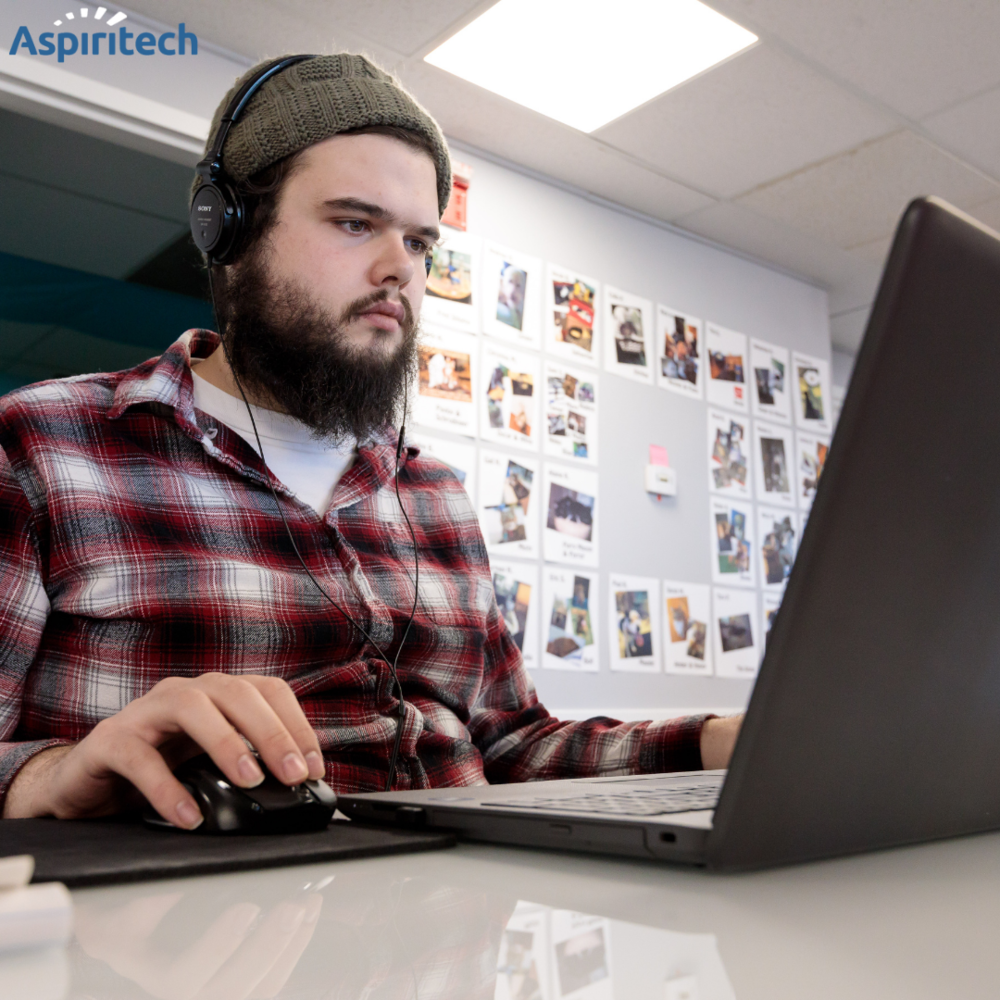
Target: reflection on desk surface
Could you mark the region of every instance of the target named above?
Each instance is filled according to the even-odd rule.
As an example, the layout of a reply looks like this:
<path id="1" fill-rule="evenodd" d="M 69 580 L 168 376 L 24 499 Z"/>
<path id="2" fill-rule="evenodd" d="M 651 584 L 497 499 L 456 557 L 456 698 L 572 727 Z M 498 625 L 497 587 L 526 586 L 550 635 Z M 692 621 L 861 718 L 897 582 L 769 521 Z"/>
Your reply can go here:
<path id="1" fill-rule="evenodd" d="M 747 875 L 727 876 L 647 863 L 468 845 L 449 851 L 76 891 L 76 936 L 68 952 L 0 959 L 0 996 L 5 1000 L 261 1000 L 272 997 L 299 1000 L 655 1000 L 898 1000 L 995 997 L 1000 974 L 1000 953 L 994 938 L 1000 923 L 1000 834 Z"/>

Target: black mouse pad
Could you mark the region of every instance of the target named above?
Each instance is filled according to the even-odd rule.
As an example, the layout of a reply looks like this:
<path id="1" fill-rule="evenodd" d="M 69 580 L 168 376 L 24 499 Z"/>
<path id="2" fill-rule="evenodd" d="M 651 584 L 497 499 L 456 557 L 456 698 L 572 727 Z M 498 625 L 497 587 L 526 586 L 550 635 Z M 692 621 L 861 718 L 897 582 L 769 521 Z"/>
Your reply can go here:
<path id="1" fill-rule="evenodd" d="M 34 882 L 62 881 L 69 888 L 339 860 L 441 849 L 455 845 L 451 834 L 410 831 L 360 825 L 354 822 L 335 821 L 323 832 L 258 836 L 233 835 L 213 836 L 147 828 L 140 822 L 37 819 L 0 819 L 0 857 L 30 853 L 35 859 Z"/>

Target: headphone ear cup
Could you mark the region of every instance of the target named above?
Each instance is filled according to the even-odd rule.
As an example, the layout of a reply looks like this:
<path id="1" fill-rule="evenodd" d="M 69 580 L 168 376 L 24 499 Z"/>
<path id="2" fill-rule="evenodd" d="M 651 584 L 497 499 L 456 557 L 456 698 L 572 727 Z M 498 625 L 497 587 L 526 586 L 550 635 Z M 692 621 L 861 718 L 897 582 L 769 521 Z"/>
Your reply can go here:
<path id="1" fill-rule="evenodd" d="M 230 185 L 208 180 L 197 188 L 192 199 L 189 216 L 192 239 L 197 247 L 208 256 L 210 264 L 224 264 L 232 262 L 242 234 L 244 213 L 242 199 Z"/>

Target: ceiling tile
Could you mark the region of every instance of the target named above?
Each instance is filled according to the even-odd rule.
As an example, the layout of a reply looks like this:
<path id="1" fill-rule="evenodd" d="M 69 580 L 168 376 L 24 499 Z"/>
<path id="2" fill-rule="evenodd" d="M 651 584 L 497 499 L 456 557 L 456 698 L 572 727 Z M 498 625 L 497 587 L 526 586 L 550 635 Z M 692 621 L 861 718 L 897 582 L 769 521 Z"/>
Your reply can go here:
<path id="1" fill-rule="evenodd" d="M 583 134 L 456 78 L 423 62 L 407 66 L 401 74 L 403 81 L 438 120 L 446 135 L 647 214 L 667 222 L 712 202 L 710 198 L 648 168 Z"/>
<path id="2" fill-rule="evenodd" d="M 597 137 L 650 163 L 667 174 L 718 197 L 729 197 L 894 129 L 894 121 L 774 47 L 762 44 L 656 99 L 595 133 Z"/>
<path id="3" fill-rule="evenodd" d="M 831 317 L 861 308 L 868 308 L 874 300 L 881 279 L 882 267 L 874 262 L 858 260 L 858 268 L 846 279 L 831 287 L 828 294 L 828 303 Z"/>
<path id="4" fill-rule="evenodd" d="M 722 201 L 675 220 L 678 226 L 782 267 L 830 288 L 847 279 L 860 266 L 849 254 L 828 244 L 823 244 L 784 224 L 758 214 L 738 204 Z"/>
<path id="5" fill-rule="evenodd" d="M 761 187 L 738 199 L 743 205 L 845 250 L 891 235 L 907 203 L 916 196 L 935 194 L 965 210 L 1000 195 L 1000 184 L 911 132 L 903 130 Z"/>
<path id="6" fill-rule="evenodd" d="M 925 129 L 950 150 L 968 160 L 994 177 L 1000 179 L 1000 130 L 995 126 L 1000 119 L 1000 86 L 926 119 L 922 123 Z"/>
<path id="7" fill-rule="evenodd" d="M 846 80 L 908 117 L 919 118 L 1000 83 L 1000 61 L 997 57 L 997 39 L 1000 35 L 1000 3 L 992 0 L 827 0 L 822 4 L 788 0 L 712 0 L 711 6 L 764 37 L 778 37 L 840 79 Z"/>
<path id="8" fill-rule="evenodd" d="M 365 4 L 352 0 L 327 0 L 323 4 L 312 0 L 276 0 L 275 6 L 290 11 L 331 38 L 346 33 L 353 34 L 405 55 L 413 55 L 435 41 L 448 36 L 493 4 L 497 0 L 366 0 Z"/>

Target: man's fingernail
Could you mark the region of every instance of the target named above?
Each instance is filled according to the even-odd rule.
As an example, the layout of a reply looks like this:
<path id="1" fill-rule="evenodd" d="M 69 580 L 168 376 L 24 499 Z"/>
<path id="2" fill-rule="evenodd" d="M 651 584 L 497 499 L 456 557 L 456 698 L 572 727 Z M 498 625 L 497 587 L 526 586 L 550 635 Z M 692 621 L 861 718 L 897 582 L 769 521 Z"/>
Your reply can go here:
<path id="1" fill-rule="evenodd" d="M 311 776 L 318 779 L 323 777 L 325 773 L 325 765 L 322 755 L 316 751 L 311 751 L 306 754 L 306 762 Z"/>
<path id="2" fill-rule="evenodd" d="M 298 783 L 308 778 L 309 770 L 305 762 L 299 754 L 295 753 L 290 753 L 283 759 L 282 766 L 282 770 L 287 782 L 292 783 Z"/>
<path id="3" fill-rule="evenodd" d="M 204 817 L 198 808 L 189 800 L 185 799 L 180 801 L 176 806 L 175 811 L 179 821 L 179 825 L 186 829 L 192 830 L 197 828 L 203 821 Z"/>
<path id="4" fill-rule="evenodd" d="M 260 784 L 264 779 L 263 773 L 256 761 L 250 754 L 244 754 L 239 759 L 237 763 L 237 768 L 241 778 L 247 787 L 254 787 Z"/>

